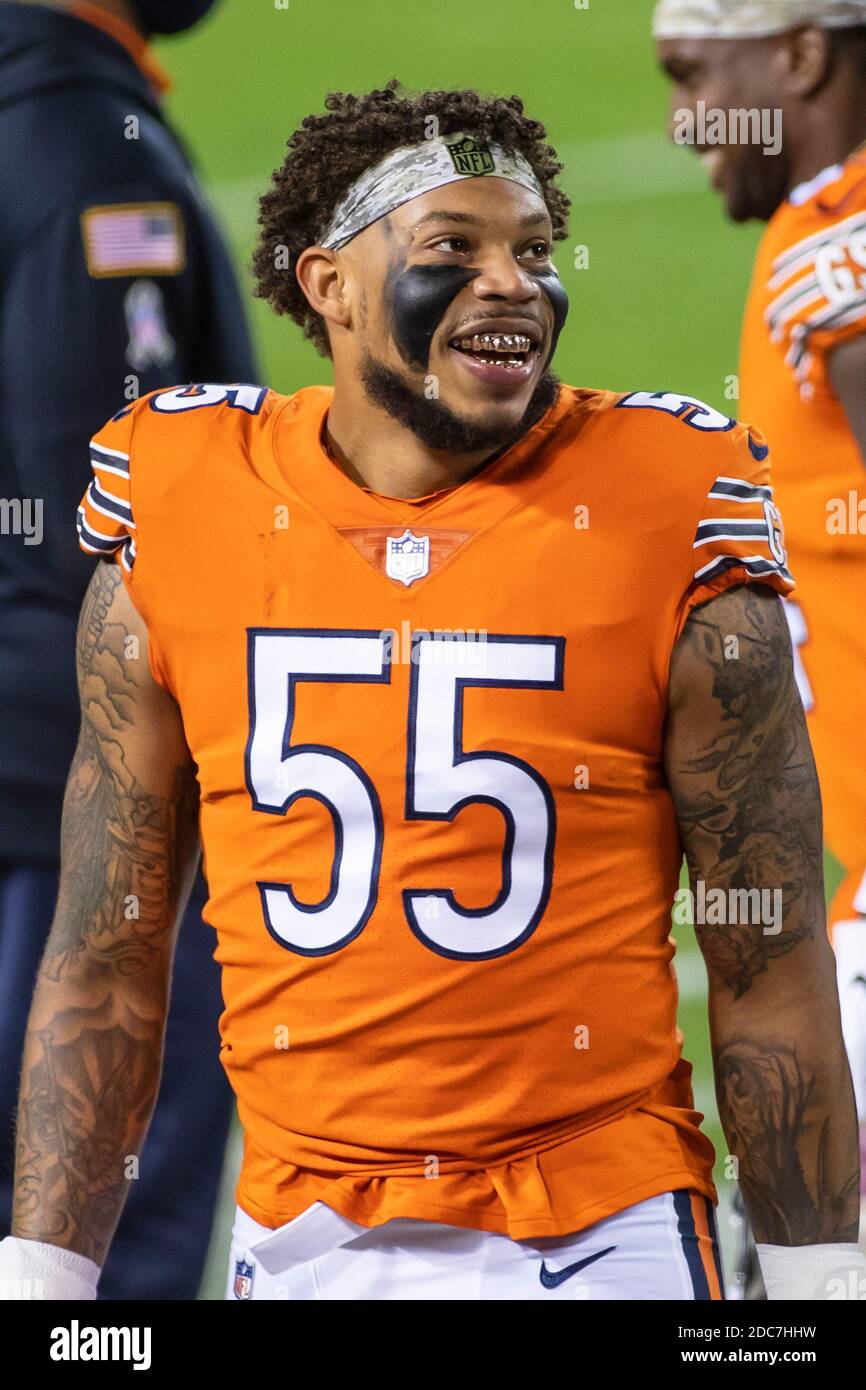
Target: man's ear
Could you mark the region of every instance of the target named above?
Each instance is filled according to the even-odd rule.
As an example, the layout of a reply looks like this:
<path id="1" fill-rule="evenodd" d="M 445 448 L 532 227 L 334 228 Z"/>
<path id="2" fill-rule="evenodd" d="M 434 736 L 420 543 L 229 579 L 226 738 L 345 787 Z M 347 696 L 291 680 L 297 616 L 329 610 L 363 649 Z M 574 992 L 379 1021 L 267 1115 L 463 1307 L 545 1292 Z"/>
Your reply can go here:
<path id="1" fill-rule="evenodd" d="M 310 305 L 327 323 L 335 326 L 346 327 L 350 326 L 351 316 L 344 268 L 338 263 L 334 252 L 314 245 L 302 251 L 296 264 L 295 273 L 299 285 Z"/>
<path id="2" fill-rule="evenodd" d="M 804 101 L 816 93 L 826 82 L 831 74 L 833 66 L 832 40 L 828 31 L 815 25 L 807 25 L 791 31 L 785 41 L 786 70 L 785 79 L 786 94 Z"/>

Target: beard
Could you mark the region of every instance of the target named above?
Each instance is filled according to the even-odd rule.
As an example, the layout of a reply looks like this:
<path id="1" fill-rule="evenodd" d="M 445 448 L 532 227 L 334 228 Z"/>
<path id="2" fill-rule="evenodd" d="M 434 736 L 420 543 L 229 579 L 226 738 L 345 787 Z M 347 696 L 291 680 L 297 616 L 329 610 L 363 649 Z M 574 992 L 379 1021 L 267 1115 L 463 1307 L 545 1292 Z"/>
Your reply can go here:
<path id="1" fill-rule="evenodd" d="M 365 349 L 361 367 L 361 381 L 368 398 L 414 434 L 426 447 L 448 453 L 471 454 L 486 450 L 501 452 L 515 443 L 539 420 L 556 401 L 561 383 L 553 372 L 545 370 L 537 383 L 523 416 L 516 424 L 481 425 L 464 419 L 439 400 L 427 398 L 411 389 L 400 375 Z"/>

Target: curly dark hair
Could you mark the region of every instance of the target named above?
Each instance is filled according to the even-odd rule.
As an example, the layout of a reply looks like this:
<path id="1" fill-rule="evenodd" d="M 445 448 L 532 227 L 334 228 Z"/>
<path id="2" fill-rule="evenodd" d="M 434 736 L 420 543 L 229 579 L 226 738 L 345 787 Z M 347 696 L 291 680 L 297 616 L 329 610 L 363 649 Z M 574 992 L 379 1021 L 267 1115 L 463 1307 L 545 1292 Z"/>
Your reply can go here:
<path id="1" fill-rule="evenodd" d="M 436 117 L 438 134 L 465 133 L 480 141 L 498 143 L 509 153 L 519 152 L 527 159 L 540 183 L 552 223 L 554 241 L 566 237 L 570 200 L 555 181 L 563 166 L 547 142 L 544 124 L 525 116 L 520 97 L 484 97 L 473 89 L 409 93 L 393 78 L 384 87 L 359 96 L 340 92 L 330 92 L 325 101 L 327 114 L 307 116 L 289 139 L 286 157 L 260 201 L 260 237 L 252 262 L 255 295 L 268 301 L 276 313 L 290 315 L 324 357 L 331 353 L 323 319 L 311 308 L 296 279 L 295 269 L 300 253 L 321 237 L 337 204 L 357 177 L 395 148 L 429 138 L 431 117 Z"/>

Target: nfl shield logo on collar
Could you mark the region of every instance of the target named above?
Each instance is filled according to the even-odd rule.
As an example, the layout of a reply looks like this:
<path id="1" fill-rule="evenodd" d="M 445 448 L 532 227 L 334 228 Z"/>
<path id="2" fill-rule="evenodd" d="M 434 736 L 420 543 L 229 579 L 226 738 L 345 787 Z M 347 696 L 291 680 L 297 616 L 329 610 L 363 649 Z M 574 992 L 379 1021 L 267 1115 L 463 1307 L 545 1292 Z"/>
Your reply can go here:
<path id="1" fill-rule="evenodd" d="M 236 1261 L 233 1291 L 236 1299 L 243 1300 L 251 1298 L 253 1286 L 254 1272 L 253 1266 L 242 1259 Z"/>
<path id="2" fill-rule="evenodd" d="M 407 528 L 399 538 L 387 537 L 385 570 L 388 577 L 401 582 L 406 586 L 428 574 L 430 557 L 430 536 L 417 537 Z"/>

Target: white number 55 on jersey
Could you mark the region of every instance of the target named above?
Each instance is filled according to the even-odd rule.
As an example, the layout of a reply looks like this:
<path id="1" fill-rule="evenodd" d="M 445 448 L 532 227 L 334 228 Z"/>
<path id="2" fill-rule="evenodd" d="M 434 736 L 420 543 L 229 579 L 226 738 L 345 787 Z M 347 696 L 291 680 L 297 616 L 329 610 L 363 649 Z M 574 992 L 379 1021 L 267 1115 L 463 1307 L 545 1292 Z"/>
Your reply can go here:
<path id="1" fill-rule="evenodd" d="M 410 929 L 426 947 L 449 958 L 482 960 L 512 951 L 532 934 L 544 913 L 550 893 L 555 833 L 555 810 L 550 788 L 534 767 L 506 752 L 465 752 L 462 746 L 463 692 L 468 686 L 562 690 L 564 638 L 486 635 L 484 676 L 478 674 L 477 644 L 465 638 L 427 636 L 416 644 L 411 675 L 407 741 L 406 818 L 452 821 L 463 807 L 478 802 L 496 806 L 506 821 L 500 888 L 489 906 L 479 909 L 462 908 L 446 884 L 404 889 L 403 906 Z M 253 628 L 248 635 L 250 731 L 246 757 L 247 784 L 255 811 L 282 816 L 300 797 L 313 797 L 328 809 L 334 822 L 335 852 L 328 894 L 318 905 L 298 902 L 290 883 L 259 882 L 266 928 L 281 945 L 302 955 L 321 955 L 342 949 L 363 930 L 376 904 L 383 845 L 383 820 L 377 792 L 364 769 L 346 753 L 326 743 L 292 745 L 296 685 L 299 681 L 389 683 L 390 675 L 385 637 L 382 632 Z M 447 639 L 447 661 L 436 645 Z"/>

